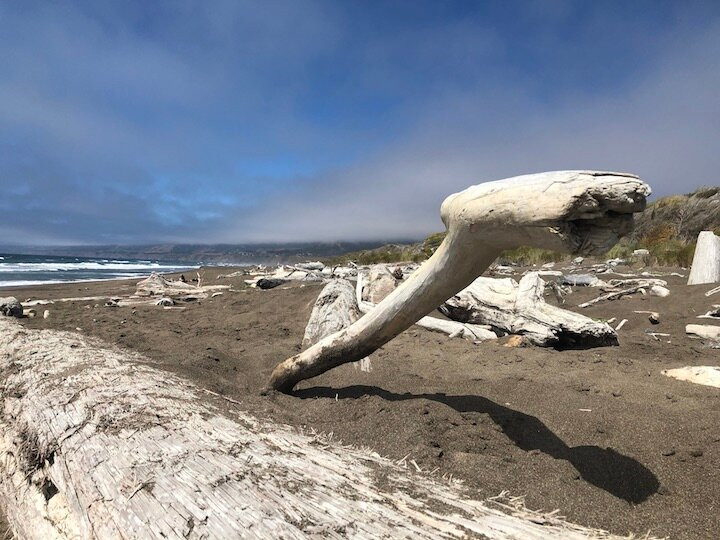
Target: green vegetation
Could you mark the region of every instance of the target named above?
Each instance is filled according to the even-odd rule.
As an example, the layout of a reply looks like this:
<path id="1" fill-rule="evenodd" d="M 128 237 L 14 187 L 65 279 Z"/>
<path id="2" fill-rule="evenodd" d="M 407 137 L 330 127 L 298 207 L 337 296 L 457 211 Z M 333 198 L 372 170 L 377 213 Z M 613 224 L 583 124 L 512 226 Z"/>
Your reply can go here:
<path id="1" fill-rule="evenodd" d="M 600 259 L 612 259 L 617 258 L 630 260 L 634 251 L 638 249 L 648 249 L 649 255 L 635 262 L 644 265 L 677 266 L 687 267 L 691 264 L 696 243 L 687 243 L 667 235 L 667 229 L 660 228 L 653 234 L 638 240 L 623 239 L 604 255 Z M 422 243 L 409 245 L 387 245 L 376 249 L 352 252 L 323 260 L 324 263 L 332 266 L 343 265 L 353 262 L 359 265 L 404 262 L 421 262 L 429 258 L 444 239 L 445 233 L 436 233 L 426 238 Z M 570 255 L 549 250 L 523 246 L 512 250 L 504 251 L 498 258 L 498 262 L 505 264 L 515 264 L 523 266 L 541 265 L 550 262 L 558 262 L 571 259 Z"/>
<path id="2" fill-rule="evenodd" d="M 711 230 L 720 237 L 720 214 L 717 210 L 720 199 L 720 187 L 703 187 L 688 195 L 674 195 L 661 198 L 650 204 L 646 210 L 635 218 L 635 231 L 631 236 L 624 238 L 606 254 L 599 258 L 616 258 L 631 260 L 633 252 L 638 249 L 648 249 L 649 255 L 633 260 L 633 264 L 644 265 L 679 266 L 687 267 L 691 264 L 698 232 L 702 230 Z M 430 257 L 445 238 L 445 232 L 438 232 L 429 236 L 417 244 L 405 245 L 388 245 L 372 250 L 357 251 L 326 260 L 326 264 L 346 264 L 350 261 L 360 264 L 390 263 L 407 261 L 420 262 Z M 537 265 L 571 259 L 570 255 L 529 247 L 520 247 L 502 253 L 497 261 L 506 264 Z"/>
<path id="3" fill-rule="evenodd" d="M 440 245 L 444 239 L 447 233 L 445 232 L 439 232 L 430 235 L 424 240 L 420 249 L 425 258 L 429 258 L 435 251 Z"/>
<path id="4" fill-rule="evenodd" d="M 390 244 L 376 249 L 352 252 L 326 259 L 322 262 L 330 266 L 336 266 L 345 265 L 351 262 L 361 265 L 367 265 L 384 263 L 405 262 L 411 261 L 418 262 L 425 260 L 428 256 L 421 252 L 416 245 L 396 245 Z"/>
<path id="5" fill-rule="evenodd" d="M 549 250 L 524 246 L 515 249 L 502 252 L 498 258 L 498 262 L 507 264 L 510 263 L 526 266 L 544 264 L 550 262 L 556 262 L 568 259 L 569 255 Z"/>

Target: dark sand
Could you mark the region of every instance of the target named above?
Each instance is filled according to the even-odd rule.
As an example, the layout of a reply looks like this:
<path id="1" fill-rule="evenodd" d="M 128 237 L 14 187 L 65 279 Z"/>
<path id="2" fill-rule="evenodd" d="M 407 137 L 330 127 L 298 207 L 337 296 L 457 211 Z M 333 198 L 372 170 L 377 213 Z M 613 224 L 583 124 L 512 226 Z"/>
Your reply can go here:
<path id="1" fill-rule="evenodd" d="M 265 291 L 251 289 L 233 292 L 189 306 L 186 311 L 167 311 L 155 306 L 108 308 L 95 301 L 37 306 L 38 318 L 21 320 L 27 327 L 80 331 L 144 354 L 202 386 L 238 400 L 256 416 L 332 433 L 341 442 L 372 448 L 397 460 L 409 455 L 422 467 L 464 479 L 473 497 L 484 498 L 509 490 L 512 495 L 525 495 L 528 508 L 559 511 L 571 521 L 620 533 L 647 533 L 674 538 L 720 538 L 720 390 L 674 380 L 661 375 L 661 369 L 693 365 L 719 365 L 720 353 L 684 336 L 685 323 L 713 324 L 696 318 L 720 298 L 703 296 L 710 286 L 685 287 L 685 279 L 669 277 L 670 296 L 665 299 L 639 295 L 579 310 L 592 317 L 630 319 L 620 331 L 620 347 L 562 351 L 503 347 L 504 339 L 479 345 L 412 328 L 373 355 L 373 371 L 367 374 L 347 365 L 301 385 L 295 396 L 259 394 L 275 364 L 299 351 L 304 328 L 321 284 L 296 285 Z M 123 294 L 134 292 L 134 280 L 1 290 L 3 296 L 14 294 L 20 299 Z M 567 304 L 570 308 L 599 294 L 598 289 L 575 289 Z M 209 283 L 232 283 L 238 290 L 244 288 L 241 278 L 216 280 L 213 276 L 228 269 L 202 271 Z M 662 324 L 652 327 L 645 316 L 632 310 L 659 310 Z M 643 332 L 651 329 L 672 334 L 671 343 L 656 341 Z M 46 321 L 40 316 L 46 307 L 52 314 Z"/>

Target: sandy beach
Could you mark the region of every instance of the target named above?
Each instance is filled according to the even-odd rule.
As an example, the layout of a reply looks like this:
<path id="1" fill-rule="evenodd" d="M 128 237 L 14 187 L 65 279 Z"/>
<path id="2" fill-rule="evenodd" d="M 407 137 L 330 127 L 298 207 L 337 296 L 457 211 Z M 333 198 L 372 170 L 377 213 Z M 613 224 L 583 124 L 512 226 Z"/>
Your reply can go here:
<path id="1" fill-rule="evenodd" d="M 322 284 L 293 283 L 270 290 L 247 288 L 241 277 L 214 279 L 229 269 L 207 268 L 200 270 L 205 283 L 233 285 L 221 295 L 188 305 L 185 310 L 166 310 L 154 305 L 106 307 L 101 299 L 37 305 L 38 317 L 20 319 L 28 327 L 78 331 L 119 347 L 137 351 L 200 386 L 239 401 L 244 409 L 259 417 L 331 434 L 341 443 L 371 448 L 393 459 L 413 459 L 423 468 L 462 479 L 475 498 L 488 498 L 506 490 L 524 498 L 529 509 L 558 510 L 571 521 L 621 534 L 650 534 L 675 538 L 712 538 L 720 531 L 716 495 L 720 474 L 720 408 L 717 389 L 674 380 L 660 374 L 663 369 L 694 365 L 718 365 L 718 351 L 684 335 L 684 324 L 708 322 L 695 318 L 709 309 L 712 299 L 704 296 L 708 286 L 686 287 L 684 277 L 666 277 L 672 295 L 666 298 L 638 295 L 581 309 L 575 306 L 598 295 L 598 289 L 575 287 L 565 306 L 595 318 L 629 319 L 619 332 L 621 346 L 563 351 L 535 347 L 505 348 L 506 338 L 477 345 L 413 327 L 374 354 L 370 374 L 347 365 L 300 384 L 294 395 L 260 394 L 276 364 L 299 351 L 304 328 Z M 127 280 L 4 289 L 1 294 L 17 296 L 19 300 L 131 295 L 138 280 Z M 651 328 L 646 315 L 632 311 L 658 311 L 662 321 L 651 330 L 672 335 L 657 341 L 645 332 Z M 43 309 L 49 309 L 50 317 L 42 319 Z"/>

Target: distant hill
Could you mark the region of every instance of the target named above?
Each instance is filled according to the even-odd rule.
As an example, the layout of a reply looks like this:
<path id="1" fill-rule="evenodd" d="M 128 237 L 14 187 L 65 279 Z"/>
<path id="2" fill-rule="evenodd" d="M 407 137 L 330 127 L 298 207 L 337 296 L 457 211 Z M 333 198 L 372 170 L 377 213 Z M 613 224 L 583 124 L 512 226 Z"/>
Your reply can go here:
<path id="1" fill-rule="evenodd" d="M 635 230 L 632 236 L 634 240 L 642 242 L 673 239 L 688 243 L 695 241 L 699 232 L 705 230 L 714 230 L 720 232 L 720 187 L 704 187 L 686 195 L 674 195 L 661 198 L 650 204 L 645 211 L 635 217 Z"/>
<path id="2" fill-rule="evenodd" d="M 629 258 L 636 249 L 648 249 L 650 255 L 644 262 L 672 266 L 690 266 L 698 233 L 703 230 L 713 230 L 720 236 L 720 187 L 704 187 L 686 195 L 674 195 L 660 198 L 649 204 L 645 211 L 636 215 L 634 232 L 628 237 L 623 239 L 607 254 L 607 258 Z M 445 233 L 434 233 L 421 242 L 406 244 L 388 244 L 376 248 L 351 252 L 327 259 L 328 263 L 339 264 L 350 261 L 360 264 L 369 264 L 404 261 L 422 261 L 429 257 L 441 242 Z M 502 262 L 512 262 L 527 265 L 563 260 L 568 256 L 547 250 L 525 247 L 520 247 L 514 250 L 504 252 L 498 259 Z"/>
<path id="3" fill-rule="evenodd" d="M 362 242 L 245 244 L 241 245 L 221 244 L 209 245 L 191 244 L 131 245 L 75 246 L 8 246 L 0 247 L 0 252 L 20 254 L 102 258 L 115 259 L 132 259 L 211 264 L 279 264 L 326 258 L 351 251 L 375 248 L 383 244 L 382 240 Z"/>

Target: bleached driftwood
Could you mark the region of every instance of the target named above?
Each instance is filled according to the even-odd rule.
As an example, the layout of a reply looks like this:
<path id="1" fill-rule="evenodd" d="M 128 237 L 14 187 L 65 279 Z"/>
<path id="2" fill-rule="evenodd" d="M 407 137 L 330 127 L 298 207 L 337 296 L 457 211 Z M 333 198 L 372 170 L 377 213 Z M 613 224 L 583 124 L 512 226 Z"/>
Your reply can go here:
<path id="1" fill-rule="evenodd" d="M 578 307 L 584 308 L 592 305 L 606 301 L 611 301 L 616 300 L 624 296 L 637 293 L 645 290 L 645 288 L 641 286 L 635 286 L 627 289 L 622 290 L 609 293 L 602 295 L 592 300 L 579 304 Z"/>
<path id="2" fill-rule="evenodd" d="M 705 295 L 707 297 L 712 295 L 718 292 L 720 292 L 720 287 L 716 287 L 706 292 Z"/>
<path id="3" fill-rule="evenodd" d="M 609 534 L 568 524 L 551 515 L 534 514 L 520 508 L 501 511 L 491 502 L 472 501 L 459 486 L 428 475 L 415 473 L 370 451 L 340 446 L 325 438 L 253 417 L 240 409 L 237 402 L 196 387 L 181 378 L 153 367 L 151 361 L 133 353 L 121 351 L 77 334 L 48 330 L 27 330 L 14 320 L 0 320 L 0 363 L 3 405 L 0 420 L 0 502 L 17 537 L 30 540 L 130 538 L 156 539 L 305 538 L 520 538 L 613 538 Z"/>
<path id="4" fill-rule="evenodd" d="M 218 285 L 202 286 L 200 275 L 198 271 L 198 285 L 194 285 L 180 280 L 170 280 L 159 274 L 153 273 L 147 278 L 138 282 L 136 285 L 135 297 L 149 297 L 154 296 L 175 298 L 182 300 L 195 300 L 207 298 L 209 294 L 215 291 L 229 289 L 230 285 Z M 132 297 L 124 299 L 130 304 L 132 304 Z"/>
<path id="5" fill-rule="evenodd" d="M 159 274 L 153 272 L 148 278 L 139 281 L 136 285 L 136 295 L 141 296 L 175 296 L 185 294 L 191 294 L 200 292 L 200 288 L 195 285 L 178 280 L 170 280 Z"/>
<path id="6" fill-rule="evenodd" d="M 346 328 L 358 319 L 362 314 L 358 307 L 354 287 L 350 281 L 338 279 L 330 282 L 322 290 L 315 303 L 303 337 L 302 346 L 307 347 L 317 342 L 322 338 Z"/>
<path id="7" fill-rule="evenodd" d="M 720 305 L 714 305 L 712 309 L 708 311 L 703 315 L 697 316 L 697 318 L 706 318 L 713 319 L 717 320 L 720 316 Z"/>
<path id="8" fill-rule="evenodd" d="M 665 297 L 670 296 L 670 290 L 663 286 L 653 285 L 649 288 L 648 292 L 650 296 Z"/>
<path id="9" fill-rule="evenodd" d="M 451 337 L 458 337 L 476 342 L 497 339 L 497 335 L 491 330 L 490 326 L 465 323 L 449 320 L 445 320 L 429 316 L 425 316 L 415 322 L 415 325 L 427 330 L 445 334 Z M 362 313 L 366 314 L 372 311 L 377 305 L 364 299 L 363 296 L 368 293 L 368 288 L 364 286 L 364 274 L 360 271 L 357 276 L 356 293 L 358 306 Z"/>
<path id="10" fill-rule="evenodd" d="M 472 283 L 494 260 L 503 250 L 523 245 L 573 253 L 594 254 L 603 253 L 632 229 L 632 214 L 644 209 L 650 188 L 635 176 L 626 174 L 585 171 L 561 171 L 524 176 L 476 185 L 448 197 L 442 204 L 441 215 L 448 232 L 442 243 L 428 260 L 374 309 L 348 328 L 323 340 L 278 365 L 271 375 L 270 386 L 277 390 L 288 392 L 301 380 L 316 376 L 334 367 L 366 356 L 396 336 L 452 296 Z"/>
<path id="11" fill-rule="evenodd" d="M 654 286 L 667 287 L 667 281 L 661 279 L 651 278 L 631 278 L 629 279 L 617 279 L 609 280 L 608 285 L 616 289 L 636 286 L 648 289 Z"/>
<path id="12" fill-rule="evenodd" d="M 371 267 L 367 277 L 363 279 L 362 296 L 362 300 L 369 302 L 373 304 L 377 304 L 394 291 L 400 282 L 386 265 L 382 264 L 378 264 Z"/>
<path id="13" fill-rule="evenodd" d="M 720 237 L 716 235 L 711 231 L 703 231 L 699 233 L 694 255 L 688 279 L 688 285 L 712 283 L 720 282 Z"/>
<path id="14" fill-rule="evenodd" d="M 256 277 L 243 281 L 252 287 L 267 288 L 272 288 L 286 282 L 295 281 L 309 281 L 316 282 L 325 280 L 321 272 L 317 272 L 303 267 L 290 265 L 281 265 L 271 272 L 267 272 L 264 268 L 251 273 Z M 275 285 L 266 287 L 257 285 L 264 280 Z"/>
<path id="15" fill-rule="evenodd" d="M 687 324 L 685 330 L 689 336 L 704 339 L 716 340 L 720 340 L 720 326 L 707 325 Z"/>
<path id="16" fill-rule="evenodd" d="M 522 277 L 519 283 L 510 278 L 498 279 L 479 277 L 469 286 L 442 304 L 440 311 L 451 319 L 463 322 L 489 325 L 498 333 L 523 335 L 533 343 L 542 346 L 561 346 L 588 347 L 618 344 L 617 335 L 608 324 L 596 321 L 590 318 L 546 303 L 544 297 L 545 282 L 536 273 L 532 272 Z"/>
<path id="17" fill-rule="evenodd" d="M 714 366 L 689 366 L 687 367 L 664 370 L 661 372 L 663 375 L 683 381 L 720 388 L 720 367 Z"/>
<path id="18" fill-rule="evenodd" d="M 350 281 L 343 279 L 336 279 L 327 284 L 322 290 L 315 303 L 305 331 L 302 343 L 303 348 L 311 346 L 327 336 L 335 333 L 349 326 L 362 316 L 357 301 L 355 288 Z M 362 371 L 371 371 L 370 358 L 364 358 L 359 361 L 359 365 Z"/>

